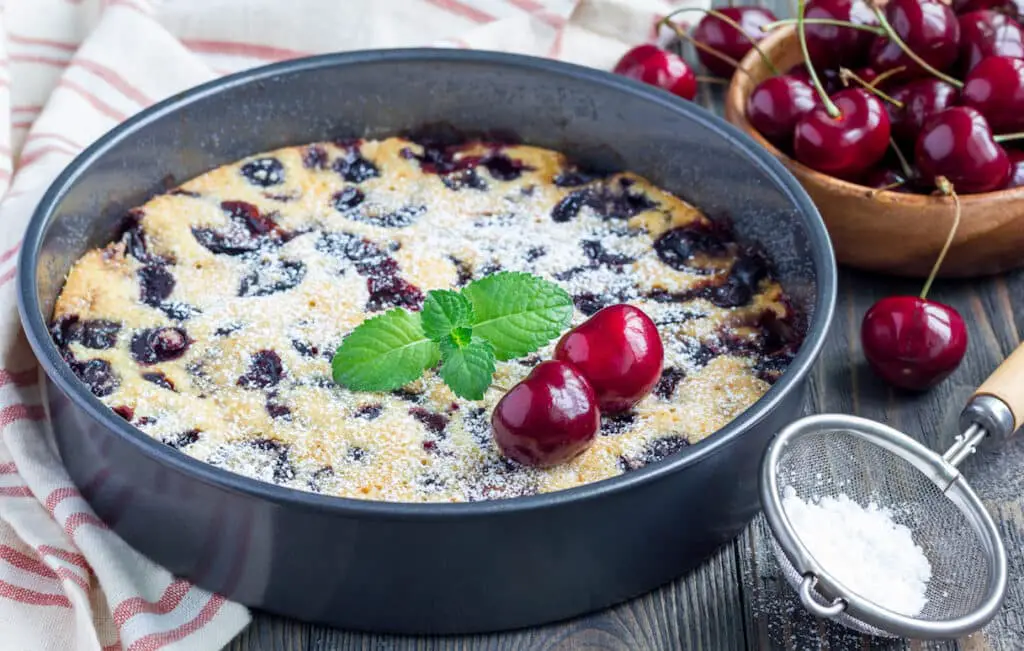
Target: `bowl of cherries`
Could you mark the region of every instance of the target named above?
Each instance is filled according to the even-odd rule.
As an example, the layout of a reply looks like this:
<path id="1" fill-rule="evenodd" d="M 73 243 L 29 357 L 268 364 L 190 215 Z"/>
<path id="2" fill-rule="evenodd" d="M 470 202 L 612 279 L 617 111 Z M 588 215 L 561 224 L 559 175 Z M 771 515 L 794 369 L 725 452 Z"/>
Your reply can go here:
<path id="1" fill-rule="evenodd" d="M 766 35 L 747 51 L 733 73 L 725 101 L 726 117 L 779 158 L 805 187 L 824 218 L 841 265 L 908 277 L 927 277 L 956 224 L 939 276 L 972 277 L 997 273 L 1024 265 L 1024 33 L 1013 0 L 860 0 L 811 0 L 801 4 L 796 18 L 761 25 Z"/>

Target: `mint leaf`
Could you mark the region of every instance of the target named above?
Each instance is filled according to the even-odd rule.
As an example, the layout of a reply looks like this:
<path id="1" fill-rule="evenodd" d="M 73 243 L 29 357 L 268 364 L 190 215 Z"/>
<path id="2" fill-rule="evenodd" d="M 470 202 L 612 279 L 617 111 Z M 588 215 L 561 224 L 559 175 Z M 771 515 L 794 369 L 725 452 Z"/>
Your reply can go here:
<path id="1" fill-rule="evenodd" d="M 488 341 L 476 336 L 463 343 L 450 336 L 441 339 L 440 348 L 443 361 L 440 372 L 442 378 L 455 394 L 465 399 L 481 400 L 490 384 L 496 367 L 494 348 Z"/>
<path id="2" fill-rule="evenodd" d="M 424 369 L 435 365 L 439 358 L 438 345 L 427 337 L 422 328 L 419 316 L 398 308 L 365 321 L 357 327 L 345 338 L 333 357 L 332 368 L 334 381 L 355 391 L 387 391 L 399 388 L 419 378 Z"/>
<path id="3" fill-rule="evenodd" d="M 469 300 L 456 291 L 448 290 L 430 290 L 427 295 L 422 310 L 422 324 L 425 334 L 436 342 L 449 335 L 455 328 L 471 326 L 473 321 L 473 308 Z"/>
<path id="4" fill-rule="evenodd" d="M 463 289 L 462 293 L 472 305 L 476 317 L 472 325 L 474 338 L 479 337 L 492 343 L 497 360 L 508 360 L 533 352 L 561 333 L 570 322 L 573 312 L 572 297 L 557 285 L 537 276 L 520 272 L 501 272 L 472 282 Z"/>

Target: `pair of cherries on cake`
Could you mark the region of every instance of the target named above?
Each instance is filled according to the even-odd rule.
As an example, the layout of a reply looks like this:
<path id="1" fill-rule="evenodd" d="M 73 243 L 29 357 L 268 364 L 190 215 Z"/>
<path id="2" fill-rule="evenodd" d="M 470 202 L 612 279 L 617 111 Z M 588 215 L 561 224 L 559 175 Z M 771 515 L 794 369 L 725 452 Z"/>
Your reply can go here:
<path id="1" fill-rule="evenodd" d="M 642 310 L 627 304 L 617 304 L 603 308 L 586 321 L 563 335 L 556 346 L 553 359 L 541 362 L 520 382 L 508 390 L 495 407 L 491 420 L 496 445 L 507 458 L 528 466 L 549 467 L 567 462 L 584 452 L 592 443 L 601 426 L 601 415 L 627 412 L 652 391 L 662 373 L 664 350 L 656 325 Z"/>

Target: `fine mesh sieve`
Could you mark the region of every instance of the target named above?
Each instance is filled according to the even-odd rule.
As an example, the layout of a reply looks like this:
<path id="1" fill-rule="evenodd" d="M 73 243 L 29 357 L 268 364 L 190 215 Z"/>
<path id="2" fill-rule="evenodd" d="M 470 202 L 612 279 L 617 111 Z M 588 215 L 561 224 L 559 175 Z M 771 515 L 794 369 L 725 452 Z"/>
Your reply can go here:
<path id="1" fill-rule="evenodd" d="M 762 465 L 761 492 L 765 514 L 775 538 L 774 547 L 784 574 L 810 612 L 867 634 L 928 639 L 955 638 L 977 630 L 993 618 L 1003 603 L 1007 580 L 1007 555 L 995 523 L 956 467 L 988 435 L 1007 436 L 1015 432 L 1024 413 L 1024 344 L 1000 366 L 974 395 L 960 418 L 964 432 L 942 457 L 899 431 L 869 419 L 830 413 L 802 418 L 781 431 L 768 448 Z M 914 616 L 903 615 L 857 594 L 835 577 L 847 568 L 824 567 L 811 554 L 805 541 L 808 531 L 798 531 L 784 509 L 783 496 L 788 487 L 805 501 L 844 495 L 864 508 L 873 503 L 890 511 L 894 523 L 906 526 L 932 566 L 923 609 Z"/>

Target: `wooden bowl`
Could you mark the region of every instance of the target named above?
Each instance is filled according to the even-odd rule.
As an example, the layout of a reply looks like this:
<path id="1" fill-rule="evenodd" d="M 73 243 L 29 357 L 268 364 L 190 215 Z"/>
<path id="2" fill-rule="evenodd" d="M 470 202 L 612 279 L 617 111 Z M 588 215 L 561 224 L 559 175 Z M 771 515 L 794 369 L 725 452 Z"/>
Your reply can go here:
<path id="1" fill-rule="evenodd" d="M 923 277 L 929 273 L 948 235 L 954 215 L 952 198 L 909 194 L 877 190 L 841 180 L 815 171 L 790 158 L 764 139 L 746 119 L 746 103 L 755 86 L 772 73 L 753 49 L 742 61 L 729 86 L 725 100 L 726 119 L 738 126 L 782 161 L 801 183 L 819 209 L 833 241 L 838 262 L 846 266 L 900 276 Z M 940 277 L 974 277 L 997 273 L 1024 265 L 1024 187 L 989 193 L 961 195 L 962 217 L 955 239 L 939 273 Z M 773 32 L 760 43 L 761 49 L 781 72 L 803 61 L 795 28 L 787 27 Z"/>

